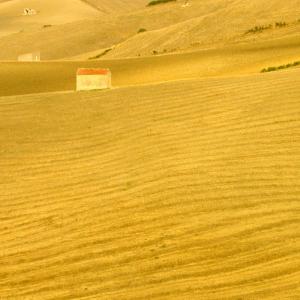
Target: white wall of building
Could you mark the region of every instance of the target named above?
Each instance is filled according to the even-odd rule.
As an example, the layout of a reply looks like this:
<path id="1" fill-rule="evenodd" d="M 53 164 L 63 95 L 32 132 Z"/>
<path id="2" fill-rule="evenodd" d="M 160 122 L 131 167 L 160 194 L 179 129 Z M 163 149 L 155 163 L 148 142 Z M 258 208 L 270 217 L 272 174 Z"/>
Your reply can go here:
<path id="1" fill-rule="evenodd" d="M 40 53 L 38 52 L 34 52 L 36 53 L 29 53 L 23 54 L 18 57 L 18 61 L 29 62 L 40 61 Z"/>
<path id="2" fill-rule="evenodd" d="M 95 74 L 83 75 L 77 74 L 76 86 L 76 90 L 79 91 L 108 89 L 111 88 L 111 72 L 106 73 L 108 74 Z"/>

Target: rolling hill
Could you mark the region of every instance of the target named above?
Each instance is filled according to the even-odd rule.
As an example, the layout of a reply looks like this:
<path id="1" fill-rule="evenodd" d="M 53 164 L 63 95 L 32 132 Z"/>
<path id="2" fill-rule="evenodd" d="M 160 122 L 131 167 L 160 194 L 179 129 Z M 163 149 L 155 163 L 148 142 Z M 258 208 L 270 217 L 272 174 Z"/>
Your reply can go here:
<path id="1" fill-rule="evenodd" d="M 198 51 L 187 53 L 127 59 L 122 59 L 78 61 L 64 61 L 33 63 L 5 62 L 0 63 L 0 82 L 2 82 L 2 87 L 0 90 L 0 96 L 4 96 L 20 94 L 37 93 L 70 90 L 75 90 L 75 76 L 77 68 L 82 67 L 101 67 L 110 68 L 112 72 L 113 87 L 122 87 L 132 85 L 150 84 L 154 83 L 184 79 L 199 78 L 217 76 L 239 76 L 254 73 L 258 73 L 264 68 L 285 64 L 300 60 L 300 36 L 296 37 L 286 37 L 279 39 L 252 44 L 247 44 L 233 45 L 216 49 L 211 49 Z"/>
<path id="2" fill-rule="evenodd" d="M 126 300 L 159 299 L 298 299 L 300 294 L 299 285 L 300 256 L 299 230 L 300 190 L 300 119 L 300 71 L 294 70 L 248 76 L 187 80 L 144 86 L 128 87 L 102 92 L 75 93 L 71 92 L 22 96 L 0 97 L 0 183 L 1 187 L 0 218 L 1 225 L 0 290 L 2 299 L 110 299 Z"/>
<path id="3" fill-rule="evenodd" d="M 66 0 L 62 1 L 58 0 L 45 1 L 41 0 L 12 0 L 6 2 L 0 3 L 0 36 L 7 35 L 11 33 L 16 33 L 22 31 L 35 31 L 41 28 L 45 25 L 53 25 L 69 23 L 80 20 L 95 18 L 99 16 L 99 12 L 90 6 L 80 0 Z M 22 15 L 24 8 L 30 8 L 34 9 L 38 12 L 37 15 L 27 16 Z"/>
<path id="4" fill-rule="evenodd" d="M 89 20 L 84 20 L 62 25 L 53 26 L 48 28 L 44 28 L 38 31 L 32 31 L 17 33 L 0 38 L 0 58 L 3 60 L 17 60 L 18 55 L 30 52 L 40 51 L 42 60 L 50 60 L 61 59 L 65 57 L 69 57 L 89 51 L 92 49 L 104 48 L 108 46 L 122 41 L 130 37 L 130 32 L 125 31 L 121 32 L 121 27 L 108 19 L 100 19 L 98 20 L 93 19 Z M 107 34 L 108 30 L 113 30 L 115 34 Z M 10 52 L 6 50 L 10 48 Z"/>
<path id="5" fill-rule="evenodd" d="M 113 47 L 112 51 L 107 54 L 104 58 L 116 58 L 146 56 L 150 56 L 156 53 L 160 54 L 190 51 L 218 47 L 234 43 L 246 42 L 253 43 L 265 40 L 277 39 L 287 36 L 299 35 L 300 24 L 298 21 L 300 13 L 300 0 L 289 0 L 284 3 L 280 0 L 271 0 L 267 4 L 258 0 L 252 1 L 240 0 L 236 1 L 230 0 L 190 0 L 190 6 L 182 7 L 184 0 L 145 9 L 140 1 L 134 2 L 136 8 L 132 12 L 113 14 L 104 14 L 92 6 L 88 6 L 94 13 L 98 12 L 101 16 L 45 28 L 39 27 L 36 31 L 29 30 L 0 38 L 0 60 L 16 60 L 17 54 L 40 50 L 43 60 L 67 59 L 75 56 L 105 48 Z M 274 28 L 253 34 L 244 34 L 257 26 L 267 26 L 271 24 Z M 274 23 L 286 23 L 288 26 L 276 27 Z M 136 33 L 142 28 L 147 31 L 140 34 Z M 47 24 L 44 18 L 42 23 Z"/>
<path id="6" fill-rule="evenodd" d="M 101 12 L 105 14 L 120 14 L 124 13 L 141 9 L 145 7 L 145 6 L 148 2 L 148 0 L 133 0 L 129 1 L 119 0 L 80 0 L 88 4 L 97 9 Z"/>
<path id="7" fill-rule="evenodd" d="M 146 32 L 134 36 L 117 45 L 106 57 L 124 57 L 152 55 L 154 51 L 158 53 L 185 51 L 186 50 L 213 47 L 230 43 L 245 41 L 252 42 L 257 40 L 277 38 L 290 34 L 299 33 L 300 27 L 299 19 L 300 11 L 300 0 L 282 2 L 281 0 L 272 0 L 267 2 L 259 0 L 248 1 L 244 0 L 234 1 L 216 1 L 215 5 L 210 5 L 211 1 L 206 2 L 207 6 L 204 6 L 203 2 L 194 0 L 189 7 L 182 8 L 179 3 L 172 4 L 174 8 L 168 15 L 172 15 L 177 21 L 172 24 Z M 245 35 L 247 31 L 257 26 L 267 26 L 271 24 L 273 28 L 260 33 Z M 287 26 L 281 27 L 276 27 L 275 23 L 286 23 Z M 158 11 L 162 12 L 161 7 Z"/>
<path id="8" fill-rule="evenodd" d="M 46 32 L 42 30 L 45 25 L 52 26 L 72 23 L 78 21 L 86 20 L 90 21 L 98 18 L 101 25 L 101 20 L 108 18 L 108 19 L 115 15 L 123 14 L 130 11 L 134 12 L 134 11 L 145 7 L 147 1 L 143 0 L 133 0 L 129 2 L 122 0 L 67 0 L 63 1 L 55 0 L 48 1 L 40 0 L 11 0 L 7 1 L 0 1 L 0 37 L 15 34 L 11 37 L 17 37 L 17 33 L 21 33 L 35 34 L 37 41 Z M 28 16 L 24 16 L 23 13 L 24 8 L 31 8 L 37 11 L 37 15 Z"/>

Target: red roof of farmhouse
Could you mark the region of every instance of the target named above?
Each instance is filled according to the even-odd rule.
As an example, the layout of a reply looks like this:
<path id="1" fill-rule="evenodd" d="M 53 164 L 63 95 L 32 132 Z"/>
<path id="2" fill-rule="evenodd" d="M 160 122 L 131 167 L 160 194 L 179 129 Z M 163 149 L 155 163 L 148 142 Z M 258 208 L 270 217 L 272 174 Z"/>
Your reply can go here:
<path id="1" fill-rule="evenodd" d="M 81 68 L 77 70 L 77 75 L 106 75 L 110 73 L 111 72 L 107 69 L 93 68 Z"/>

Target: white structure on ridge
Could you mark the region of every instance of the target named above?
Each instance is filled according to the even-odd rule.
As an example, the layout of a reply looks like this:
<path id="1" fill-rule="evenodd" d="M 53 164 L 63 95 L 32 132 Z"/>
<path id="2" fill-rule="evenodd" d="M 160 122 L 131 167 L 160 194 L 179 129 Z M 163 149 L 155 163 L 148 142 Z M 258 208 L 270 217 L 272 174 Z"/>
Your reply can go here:
<path id="1" fill-rule="evenodd" d="M 106 89 L 110 89 L 112 85 L 111 84 L 111 72 L 109 69 L 89 68 L 81 68 L 77 70 L 76 89 L 78 91 L 97 90 Z"/>
<path id="2" fill-rule="evenodd" d="M 23 62 L 36 62 L 41 60 L 40 52 L 32 52 L 34 53 L 29 53 L 23 54 L 18 56 L 18 61 Z"/>
<path id="3" fill-rule="evenodd" d="M 27 16 L 32 15 L 36 15 L 37 14 L 36 10 L 29 8 L 24 8 L 24 10 L 23 15 Z"/>
<path id="4" fill-rule="evenodd" d="M 189 7 L 190 5 L 189 0 L 185 0 L 185 3 L 181 6 L 184 8 L 185 7 Z"/>

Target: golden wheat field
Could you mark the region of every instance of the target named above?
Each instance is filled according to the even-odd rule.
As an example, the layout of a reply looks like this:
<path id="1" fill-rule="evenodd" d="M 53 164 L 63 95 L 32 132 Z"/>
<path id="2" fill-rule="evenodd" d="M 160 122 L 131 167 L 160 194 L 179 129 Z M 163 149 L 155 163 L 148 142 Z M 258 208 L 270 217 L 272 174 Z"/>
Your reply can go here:
<path id="1" fill-rule="evenodd" d="M 101 92 L 74 93 L 70 92 L 0 98 L 0 164 L 1 200 L 0 204 L 1 238 L 0 289 L 2 299 L 265 299 L 299 299 L 300 241 L 300 202 L 300 119 L 300 71 L 296 69 L 271 74 L 178 81 L 147 86 L 127 87 Z"/>
<path id="2" fill-rule="evenodd" d="M 0 300 L 300 300 L 300 9 L 300 0 L 152 0 L 0 0 Z M 83 87 L 102 90 L 79 91 Z"/>

